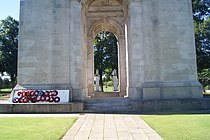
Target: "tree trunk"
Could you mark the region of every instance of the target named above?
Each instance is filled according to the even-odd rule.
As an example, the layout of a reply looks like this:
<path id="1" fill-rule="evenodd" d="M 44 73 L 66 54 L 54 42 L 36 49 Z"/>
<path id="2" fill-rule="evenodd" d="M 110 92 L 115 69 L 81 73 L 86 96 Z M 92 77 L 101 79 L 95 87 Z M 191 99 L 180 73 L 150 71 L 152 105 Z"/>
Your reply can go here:
<path id="1" fill-rule="evenodd" d="M 17 83 L 16 82 L 16 78 L 15 74 L 11 74 L 10 77 L 11 75 L 11 87 L 14 88 L 15 87 Z"/>
<path id="2" fill-rule="evenodd" d="M 103 87 L 103 82 L 102 75 L 102 71 L 100 71 L 100 80 L 101 92 L 104 92 Z"/>

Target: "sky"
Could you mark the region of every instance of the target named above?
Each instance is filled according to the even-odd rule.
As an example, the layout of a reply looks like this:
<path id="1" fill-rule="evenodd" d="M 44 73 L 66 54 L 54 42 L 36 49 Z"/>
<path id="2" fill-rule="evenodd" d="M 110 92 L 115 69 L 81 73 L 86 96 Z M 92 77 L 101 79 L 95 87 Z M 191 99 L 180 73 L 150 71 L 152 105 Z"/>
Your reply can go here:
<path id="1" fill-rule="evenodd" d="M 19 6 L 20 0 L 0 0 L 0 20 L 2 20 L 6 18 L 6 17 L 10 15 L 10 16 L 19 21 Z"/>

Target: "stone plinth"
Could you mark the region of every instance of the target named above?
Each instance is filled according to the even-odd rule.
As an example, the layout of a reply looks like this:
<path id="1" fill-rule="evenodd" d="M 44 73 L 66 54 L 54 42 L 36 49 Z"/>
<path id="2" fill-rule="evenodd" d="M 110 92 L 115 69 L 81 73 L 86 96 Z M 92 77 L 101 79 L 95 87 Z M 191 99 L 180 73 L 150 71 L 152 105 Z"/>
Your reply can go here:
<path id="1" fill-rule="evenodd" d="M 74 103 L 60 104 L 35 104 L 31 103 L 25 104 L 24 103 L 20 104 L 0 104 L 0 113 L 71 113 L 82 112 L 83 110 L 83 103 L 75 102 Z"/>

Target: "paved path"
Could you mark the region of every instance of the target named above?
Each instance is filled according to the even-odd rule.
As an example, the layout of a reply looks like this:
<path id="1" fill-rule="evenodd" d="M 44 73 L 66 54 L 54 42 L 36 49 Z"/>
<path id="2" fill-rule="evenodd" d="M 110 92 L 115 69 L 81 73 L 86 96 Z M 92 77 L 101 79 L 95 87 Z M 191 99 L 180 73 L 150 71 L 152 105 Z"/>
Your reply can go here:
<path id="1" fill-rule="evenodd" d="M 3 117 L 80 117 L 80 115 L 78 114 L 0 114 L 0 118 Z"/>
<path id="2" fill-rule="evenodd" d="M 137 115 L 123 115 L 103 114 L 88 114 L 84 115 L 81 115 L 74 125 L 73 125 L 63 138 L 63 140 L 162 140 L 162 138 L 150 127 Z"/>

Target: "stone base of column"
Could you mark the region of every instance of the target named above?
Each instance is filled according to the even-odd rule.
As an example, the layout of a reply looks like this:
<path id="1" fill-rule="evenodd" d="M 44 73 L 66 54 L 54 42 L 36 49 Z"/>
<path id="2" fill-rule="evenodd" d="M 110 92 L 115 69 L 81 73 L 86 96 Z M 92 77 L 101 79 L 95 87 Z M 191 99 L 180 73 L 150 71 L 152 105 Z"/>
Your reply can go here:
<path id="1" fill-rule="evenodd" d="M 144 100 L 151 99 L 173 99 L 190 98 L 201 98 L 203 97 L 202 92 L 202 85 L 197 81 L 176 81 L 174 82 L 145 82 L 142 87 L 142 97 Z"/>
<path id="2" fill-rule="evenodd" d="M 119 96 L 122 97 L 126 96 L 126 86 L 120 86 L 120 92 Z"/>
<path id="3" fill-rule="evenodd" d="M 87 98 L 86 93 L 87 95 L 88 89 L 86 88 L 81 89 L 83 88 L 79 89 L 72 89 L 72 100 L 75 101 L 83 101 Z"/>
<path id="4" fill-rule="evenodd" d="M 142 88 L 140 87 L 127 87 L 127 89 L 128 93 L 127 91 L 128 97 L 129 97 L 135 100 L 143 99 L 142 98 Z"/>
<path id="5" fill-rule="evenodd" d="M 172 82 L 147 82 L 143 83 L 142 87 L 132 87 L 134 88 L 129 87 L 129 97 L 133 98 L 134 99 L 151 100 L 156 99 L 175 99 L 194 98 L 203 98 L 202 89 L 202 85 L 197 81 L 176 81 Z"/>
<path id="6" fill-rule="evenodd" d="M 94 91 L 95 93 L 94 89 L 94 86 L 91 84 L 89 84 L 88 87 L 88 93 L 87 97 L 94 97 Z"/>

